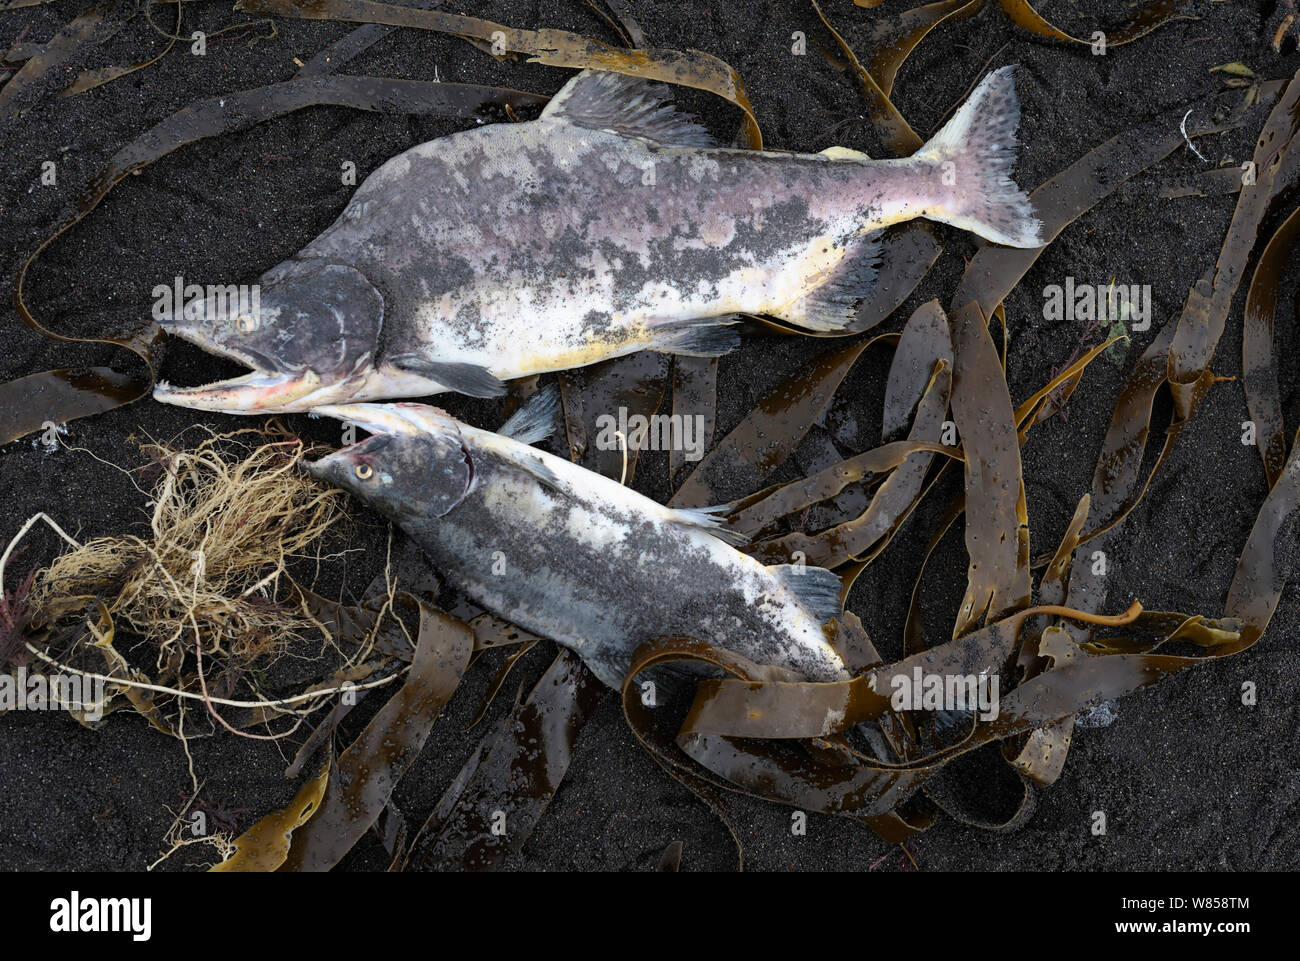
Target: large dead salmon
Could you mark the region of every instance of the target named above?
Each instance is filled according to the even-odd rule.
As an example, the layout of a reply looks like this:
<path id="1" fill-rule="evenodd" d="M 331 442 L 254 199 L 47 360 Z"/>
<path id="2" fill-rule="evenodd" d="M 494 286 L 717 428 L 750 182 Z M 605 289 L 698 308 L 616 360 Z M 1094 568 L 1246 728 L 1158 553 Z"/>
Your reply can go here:
<path id="1" fill-rule="evenodd" d="M 503 380 L 580 366 L 641 350 L 715 357 L 736 346 L 735 313 L 768 314 L 814 332 L 840 329 L 874 285 L 881 227 L 919 217 L 955 225 L 1003 245 L 1039 246 L 1039 223 L 1026 196 L 1009 178 L 1016 154 L 1019 107 L 1009 66 L 990 74 L 936 136 L 910 158 L 879 161 L 837 146 L 815 155 L 712 147 L 708 132 L 665 102 L 668 88 L 618 74 L 586 71 L 569 81 L 534 122 L 496 124 L 423 143 L 388 161 L 363 182 L 337 221 L 301 251 L 260 278 L 256 308 L 206 311 L 198 318 L 163 318 L 167 330 L 255 369 L 248 375 L 192 389 L 159 384 L 154 396 L 167 403 L 244 413 L 303 410 L 320 405 L 456 391 L 478 397 L 500 394 Z"/>
<path id="2" fill-rule="evenodd" d="M 838 577 L 826 569 L 793 565 L 769 567 L 735 549 L 716 511 L 669 509 L 615 481 L 528 445 L 547 434 L 556 412 L 556 393 L 547 391 L 521 410 L 498 434 L 468 427 L 436 408 L 415 404 L 323 406 L 318 412 L 355 423 L 373 435 L 308 465 L 313 474 L 349 490 L 404 529 L 420 546 L 447 581 L 489 611 L 575 650 L 605 684 L 619 687 L 637 646 L 658 636 L 690 636 L 718 644 L 760 663 L 784 667 L 809 680 L 838 680 L 849 672 L 828 641 L 822 625 L 841 612 Z"/>

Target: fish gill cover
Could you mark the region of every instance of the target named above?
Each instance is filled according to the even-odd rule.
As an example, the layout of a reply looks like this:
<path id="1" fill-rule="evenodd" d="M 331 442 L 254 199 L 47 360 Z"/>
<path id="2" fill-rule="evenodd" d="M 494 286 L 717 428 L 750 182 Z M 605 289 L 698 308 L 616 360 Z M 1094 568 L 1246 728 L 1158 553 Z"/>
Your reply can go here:
<path id="1" fill-rule="evenodd" d="M 20 1 L 0 5 L 13 37 L 0 90 L 0 124 L 27 164 L 5 184 L 4 216 L 13 220 L 13 379 L 0 387 L 0 442 L 14 532 L 0 558 L 0 664 L 11 682 L 41 670 L 88 684 L 69 713 L 103 740 L 106 714 L 127 706 L 149 721 L 126 755 L 162 732 L 182 745 L 152 815 L 157 850 L 130 849 L 125 865 L 169 870 L 483 869 L 528 865 L 680 867 L 804 862 L 760 837 L 774 803 L 794 809 L 778 833 L 806 838 L 809 812 L 854 821 L 849 867 L 958 864 L 942 824 L 1032 831 L 1040 794 L 1100 756 L 1066 761 L 1086 712 L 1204 664 L 1294 638 L 1295 515 L 1300 508 L 1290 335 L 1300 95 L 1292 21 L 1228 11 L 1215 4 L 1160 0 L 1100 22 L 1066 4 L 1003 0 L 789 3 L 741 41 L 725 3 L 696 19 L 618 0 L 543 5 L 571 29 L 515 26 L 434 9 L 361 0 L 103 3 L 58 26 L 58 9 Z M 724 143 L 792 150 L 851 145 L 879 159 L 914 153 L 989 70 L 1021 61 L 1021 100 L 1040 99 L 1020 131 L 1045 246 L 1023 250 L 982 243 L 923 219 L 890 227 L 881 239 L 876 282 L 843 329 L 811 335 L 771 316 L 736 317 L 749 342 L 725 358 L 643 352 L 558 374 L 563 428 L 551 442 L 573 461 L 681 509 L 728 504 L 727 522 L 762 563 L 835 569 L 847 609 L 827 630 L 851 677 L 810 683 L 741 657 L 715 638 L 661 637 L 637 650 L 617 701 L 569 649 L 541 664 L 542 640 L 444 588 L 403 534 L 299 469 L 311 446 L 337 447 L 337 426 L 301 418 L 182 441 L 181 427 L 230 422 L 159 409 L 147 399 L 158 372 L 210 372 L 213 358 L 170 345 L 149 314 L 149 293 L 183 274 L 252 275 L 330 223 L 361 177 L 398 150 L 472 124 L 533 119 L 572 69 L 592 67 L 671 83 Z M 575 857 L 558 852 L 595 828 L 563 800 L 584 752 L 605 761 L 634 742 L 719 818 L 734 846 L 695 814 L 653 814 L 628 848 Z M 1236 657 L 1213 690 L 1180 688 L 1161 714 L 1202 717 L 1212 739 L 1261 722 L 1260 664 Z M 1121 48 L 1232 51 L 1158 96 Z M 1095 90 L 1119 69 L 1123 108 L 1065 141 L 1074 107 L 1041 76 Z M 1103 844 L 1125 801 L 1096 802 L 1074 790 L 1046 826 Z M 87 276 L 117 273 L 110 223 L 131 220 L 146 191 L 159 194 L 156 234 L 127 234 L 150 253 L 127 261 L 143 280 Z M 149 102 L 126 122 L 90 111 L 89 130 L 57 125 L 62 112 L 133 85 Z M 462 421 L 493 426 L 539 388 L 537 377 L 512 382 L 506 399 L 449 401 Z M 334 178 L 297 208 L 274 193 L 294 159 Z M 1163 511 L 1181 471 L 1232 495 Z M 777 63 L 795 72 L 752 104 L 741 75 L 765 76 Z M 216 54 L 259 65 L 257 87 L 211 66 Z M 1294 858 L 1294 832 L 1244 863 Z M 7 736 L 50 737 L 12 710 Z M 77 134 L 70 146 L 36 132 L 41 120 Z M 1226 227 L 1194 205 L 1235 202 Z M 135 418 L 175 439 L 138 444 Z M 397 51 L 433 49 L 437 60 L 412 68 Z M 1274 724 L 1274 756 L 1286 756 L 1295 734 Z M 359 132 L 340 108 L 381 115 Z M 949 704 L 943 682 L 957 680 L 971 699 Z M 1181 610 L 1144 610 L 1147 589 Z M 232 776 L 242 762 L 284 778 Z M 1228 752 L 1271 741 L 1251 729 Z M 5 777 L 21 786 L 24 772 L 11 754 Z M 1171 779 L 1169 791 L 1196 794 L 1194 781 Z M 1238 396 L 1241 426 L 1222 408 Z"/>

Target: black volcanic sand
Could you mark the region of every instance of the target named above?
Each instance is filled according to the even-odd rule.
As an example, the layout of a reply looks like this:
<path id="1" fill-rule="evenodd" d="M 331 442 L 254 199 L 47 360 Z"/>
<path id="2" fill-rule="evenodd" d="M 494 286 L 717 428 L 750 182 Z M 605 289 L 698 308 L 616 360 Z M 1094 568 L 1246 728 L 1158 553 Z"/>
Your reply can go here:
<path id="1" fill-rule="evenodd" d="M 1264 639 L 1246 654 L 1205 665 L 1120 702 L 1114 723 L 1079 729 L 1062 779 L 1037 795 L 1037 812 L 1022 830 L 991 834 L 946 818 L 909 844 L 921 869 L 1268 869 L 1300 864 L 1299 802 L 1297 588 L 1291 584 Z M 29 303 L 59 331 L 95 333 L 131 325 L 149 309 L 151 287 L 179 275 L 201 283 L 247 282 L 302 246 L 338 216 L 353 188 L 340 184 L 340 163 L 353 160 L 363 176 L 403 149 L 473 124 L 318 107 L 179 151 L 117 187 L 98 210 L 57 242 L 31 274 Z M 902 67 L 894 95 L 899 108 L 922 136 L 930 134 L 984 67 L 1018 63 L 1023 113 L 1020 182 L 1034 187 L 1099 143 L 1150 116 L 1223 87 L 1214 65 L 1243 60 L 1265 77 L 1289 77 L 1300 63 L 1292 41 L 1280 57 L 1265 42 L 1269 7 L 1200 1 L 1189 8 L 1204 19 L 1180 21 L 1099 57 L 1085 47 L 1048 44 L 1015 29 L 992 3 L 976 18 L 940 27 Z M 92 733 L 62 714 L 9 713 L 0 724 L 0 868 L 140 870 L 154 860 L 189 779 L 183 747 L 126 710 Z M 180 44 L 157 65 L 75 98 L 40 96 L 22 119 L 4 125 L 0 194 L 0 275 L 6 283 L 87 180 L 123 143 L 196 99 L 292 78 L 296 67 L 352 28 L 323 22 L 283 21 L 276 38 L 248 45 L 261 26 L 213 37 L 201 59 Z M 1136 336 L 1127 356 L 1136 357 L 1218 254 L 1236 197 L 1159 198 L 1165 181 L 1250 157 L 1255 129 L 1200 140 L 1205 163 L 1184 147 L 1068 227 L 1009 298 L 1011 394 L 1022 400 L 1068 357 L 1081 336 L 1078 322 L 1042 320 L 1043 288 L 1066 279 L 1151 285 L 1154 329 Z M 1115 554 L 1110 604 L 1219 614 L 1240 551 L 1266 490 L 1258 453 L 1239 439 L 1247 411 L 1239 381 L 1213 389 L 1137 512 Z M 669 841 L 684 840 L 683 870 L 731 868 L 735 851 L 721 823 L 638 747 L 611 693 L 584 730 L 567 778 L 512 869 L 651 869 Z M 805 3 L 632 2 L 650 44 L 701 48 L 725 59 L 742 73 L 770 148 L 815 151 L 837 143 L 883 157 L 854 82 L 821 54 L 834 45 Z M 40 510 L 83 538 L 141 529 L 146 502 L 121 472 L 82 451 L 45 451 L 29 437 L 4 447 L 0 470 L 4 539 Z M 1089 480 L 1127 362 L 1095 362 L 1067 412 L 1036 428 L 1023 456 L 1035 555 L 1054 547 Z M 850 820 L 810 814 L 806 836 L 792 836 L 790 809 L 738 797 L 731 805 L 749 869 L 907 869 L 902 853 Z M 397 30 L 348 65 L 346 73 L 477 82 L 553 94 L 570 73 L 514 60 L 499 64 L 459 39 Z M 552 659 L 550 644 L 531 653 L 482 726 L 466 734 L 501 653 L 474 668 L 394 797 L 399 808 L 418 823 L 526 677 L 535 678 Z M 283 748 L 226 735 L 195 740 L 192 753 L 206 796 L 244 808 L 240 829 L 292 797 Z M 850 602 L 886 655 L 897 655 L 907 601 L 925 543 L 947 496 L 933 497 L 886 555 L 860 578 Z M 147 401 L 71 424 L 63 442 L 128 468 L 144 461 L 132 438 L 169 439 L 197 423 L 222 431 L 251 424 L 243 418 L 205 415 Z M 836 344 L 809 339 L 754 337 L 720 365 L 719 428 L 728 431 L 769 388 Z M 6 289 L 0 380 L 67 364 L 124 363 L 106 347 L 49 343 L 19 323 Z M 468 4 L 461 11 L 522 27 L 561 27 L 613 41 L 608 26 L 577 0 Z M 382 565 L 385 528 L 358 505 L 347 536 L 363 550 L 330 569 L 321 589 L 359 594 Z M 954 535 L 930 564 L 927 594 L 931 630 L 942 636 L 964 588 L 965 555 Z M 880 417 L 887 350 L 867 355 L 841 391 L 870 445 Z M 949 247 L 916 293 L 881 329 L 897 329 L 915 306 L 935 296 L 947 305 L 974 240 L 944 227 Z M 80 7 L 61 0 L 48 6 L 0 13 L 0 41 L 47 41 Z M 79 60 L 88 67 L 137 62 L 162 44 L 141 17 Z M 1047 1 L 1040 11 L 1079 36 L 1126 17 L 1129 3 Z M 168 380 L 195 385 L 238 369 L 177 342 L 161 368 Z M 739 114 L 710 95 L 685 90 L 680 97 L 729 143 Z M 249 20 L 223 3 L 187 3 L 184 33 Z M 1217 374 L 1240 375 L 1241 290 L 1214 363 Z M 831 0 L 826 12 L 861 51 L 874 13 Z M 42 529 L 12 565 L 11 578 L 54 555 L 58 543 Z M 447 398 L 449 408 L 479 426 L 496 427 L 500 405 Z M 647 455 L 636 484 L 660 500 L 667 495 L 663 456 Z M 285 420 L 306 438 L 337 445 L 338 425 L 297 415 Z M 1294 351 L 1295 280 L 1281 291 L 1280 349 Z M 381 869 L 387 857 L 372 833 L 344 863 L 351 869 Z M 1294 365 L 1282 364 L 1282 395 L 1293 428 L 1299 405 Z M 353 737 L 379 698 L 349 716 L 342 736 Z M 58 186 L 38 185 L 43 160 L 58 162 Z M 790 53 L 795 30 L 810 38 L 806 57 Z M 1242 682 L 1256 683 L 1258 705 L 1241 705 Z M 1107 834 L 1092 835 L 1095 811 L 1106 813 Z M 59 88 L 75 74 L 65 67 L 49 78 Z"/>

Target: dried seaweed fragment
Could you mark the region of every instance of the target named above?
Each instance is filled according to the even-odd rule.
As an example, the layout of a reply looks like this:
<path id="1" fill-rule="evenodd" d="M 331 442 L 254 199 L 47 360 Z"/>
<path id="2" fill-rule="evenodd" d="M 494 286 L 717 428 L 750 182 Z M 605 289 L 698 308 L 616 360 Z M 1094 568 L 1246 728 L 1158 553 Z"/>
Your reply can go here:
<path id="1" fill-rule="evenodd" d="M 302 786 L 290 804 L 284 808 L 266 815 L 234 841 L 235 854 L 210 869 L 212 873 L 274 872 L 281 867 L 289 853 L 294 834 L 319 811 L 333 765 L 331 757 L 327 756 L 317 775 Z"/>
<path id="2" fill-rule="evenodd" d="M 524 844 L 558 788 L 568 768 L 578 733 L 596 708 L 604 688 L 574 652 L 563 649 L 525 701 L 497 733 L 484 741 L 475 756 L 473 767 L 467 766 L 450 790 L 455 793 L 442 804 L 417 837 L 405 862 L 405 868 L 423 870 L 490 870 Z"/>
<path id="3" fill-rule="evenodd" d="M 325 871 L 337 864 L 374 823 L 388 803 L 397 783 L 418 755 L 440 710 L 453 695 L 468 664 L 473 645 L 473 633 L 466 625 L 419 601 L 420 626 L 414 659 L 404 684 L 385 704 L 358 737 L 337 759 L 316 815 L 294 835 L 292 845 L 280 871 Z"/>
<path id="4" fill-rule="evenodd" d="M 745 145 L 758 150 L 762 145 L 762 136 L 738 73 L 713 55 L 694 50 L 682 51 L 653 49 L 621 51 L 585 37 L 562 30 L 544 29 L 535 31 L 513 28 L 472 17 L 364 0 L 238 0 L 235 9 L 258 14 L 360 23 L 378 23 L 437 31 L 499 46 L 504 51 L 529 54 L 530 61 L 558 67 L 595 68 L 701 89 L 728 100 L 742 110 Z"/>

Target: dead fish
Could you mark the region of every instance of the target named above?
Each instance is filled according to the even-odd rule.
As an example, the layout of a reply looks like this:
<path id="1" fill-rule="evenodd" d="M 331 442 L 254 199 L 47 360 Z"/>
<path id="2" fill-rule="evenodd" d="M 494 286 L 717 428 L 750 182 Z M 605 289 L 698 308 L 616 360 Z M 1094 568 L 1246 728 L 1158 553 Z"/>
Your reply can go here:
<path id="1" fill-rule="evenodd" d="M 479 397 L 500 395 L 504 380 L 581 366 L 641 350 L 698 356 L 721 356 L 737 345 L 736 313 L 767 314 L 812 332 L 840 330 L 875 283 L 882 227 L 920 217 L 968 229 L 998 244 L 1039 247 L 1040 224 L 1027 197 L 1009 177 L 1016 156 L 1019 109 L 1010 66 L 988 75 L 942 130 L 911 158 L 879 161 L 838 146 L 816 154 L 719 148 L 706 130 L 668 104 L 666 87 L 618 74 L 586 70 L 566 84 L 534 122 L 495 124 L 421 144 L 386 162 L 365 180 L 336 222 L 297 254 L 261 277 L 256 308 L 215 309 L 196 319 L 162 318 L 168 331 L 252 368 L 247 375 L 193 389 L 159 384 L 154 397 L 163 402 L 237 413 L 305 410 L 315 406 L 455 391 Z"/>
<path id="2" fill-rule="evenodd" d="M 497 433 L 475 429 L 430 406 L 408 403 L 323 406 L 317 412 L 358 424 L 373 435 L 308 465 L 310 473 L 346 489 L 399 525 L 417 542 L 448 583 L 494 614 L 575 650 L 606 685 L 620 687 L 636 647 L 658 636 L 684 635 L 719 644 L 760 663 L 782 667 L 808 680 L 836 680 L 850 676 L 822 627 L 841 612 L 839 578 L 829 570 L 799 565 L 765 566 L 732 546 L 744 539 L 724 526 L 724 509 L 683 510 L 667 508 L 611 479 L 528 445 L 550 433 L 557 405 L 557 393 L 548 389 L 523 408 Z"/>

